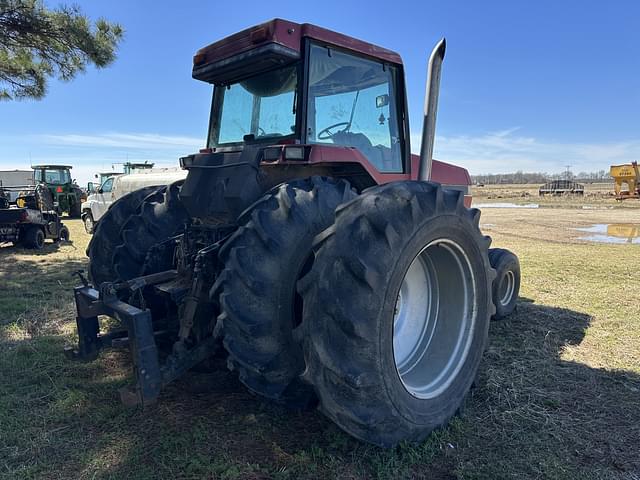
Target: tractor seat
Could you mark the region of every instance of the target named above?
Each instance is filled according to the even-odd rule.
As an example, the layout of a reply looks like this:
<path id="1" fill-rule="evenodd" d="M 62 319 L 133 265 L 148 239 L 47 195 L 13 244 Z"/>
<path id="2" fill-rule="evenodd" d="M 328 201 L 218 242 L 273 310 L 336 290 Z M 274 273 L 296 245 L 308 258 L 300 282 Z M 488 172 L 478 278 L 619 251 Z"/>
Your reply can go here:
<path id="1" fill-rule="evenodd" d="M 331 138 L 335 144 L 353 147 L 359 150 L 378 171 L 392 171 L 398 168 L 390 157 L 393 157 L 392 150 L 381 145 L 374 146 L 366 135 L 362 133 L 357 133 L 340 131 L 335 133 Z"/>

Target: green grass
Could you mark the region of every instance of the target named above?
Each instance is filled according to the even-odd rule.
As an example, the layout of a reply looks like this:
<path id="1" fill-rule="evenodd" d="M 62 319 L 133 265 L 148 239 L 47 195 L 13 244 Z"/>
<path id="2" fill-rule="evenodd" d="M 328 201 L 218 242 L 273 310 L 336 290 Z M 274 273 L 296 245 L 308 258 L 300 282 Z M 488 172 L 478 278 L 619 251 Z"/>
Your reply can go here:
<path id="1" fill-rule="evenodd" d="M 117 478 L 296 479 L 300 478 L 425 479 L 579 479 L 640 479 L 640 282 L 636 273 L 640 249 L 632 245 L 597 245 L 548 242 L 498 234 L 502 212 L 491 212 L 496 243 L 518 252 L 523 270 L 522 298 L 515 315 L 491 326 L 490 341 L 477 382 L 467 401 L 462 415 L 419 445 L 404 445 L 388 451 L 360 443 L 342 432 L 318 412 L 293 413 L 252 396 L 224 366 L 209 373 L 191 373 L 165 390 L 157 405 L 144 411 L 122 407 L 116 390 L 128 382 L 130 365 L 126 352 L 106 352 L 94 363 L 74 363 L 63 358 L 62 347 L 73 340 L 74 318 L 71 289 L 76 282 L 69 274 L 84 263 L 80 223 L 70 222 L 75 245 L 33 256 L 24 251 L 0 250 L 0 478 Z"/>

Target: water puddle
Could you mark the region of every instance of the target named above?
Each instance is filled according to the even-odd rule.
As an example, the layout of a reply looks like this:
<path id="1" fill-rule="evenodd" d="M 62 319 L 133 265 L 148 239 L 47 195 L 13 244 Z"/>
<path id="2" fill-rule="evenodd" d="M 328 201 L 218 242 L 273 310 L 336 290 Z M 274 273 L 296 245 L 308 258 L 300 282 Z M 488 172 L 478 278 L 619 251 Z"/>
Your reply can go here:
<path id="1" fill-rule="evenodd" d="M 578 238 L 581 240 L 601 243 L 624 244 L 640 244 L 640 224 L 626 224 L 595 224 L 589 227 L 584 227 L 576 228 L 578 231 L 590 234 Z"/>
<path id="2" fill-rule="evenodd" d="M 494 203 L 483 203 L 473 204 L 472 206 L 479 209 L 486 208 L 512 208 L 531 209 L 535 209 L 539 208 L 539 204 L 529 203 L 531 204 L 519 204 L 503 202 L 496 202 Z"/>

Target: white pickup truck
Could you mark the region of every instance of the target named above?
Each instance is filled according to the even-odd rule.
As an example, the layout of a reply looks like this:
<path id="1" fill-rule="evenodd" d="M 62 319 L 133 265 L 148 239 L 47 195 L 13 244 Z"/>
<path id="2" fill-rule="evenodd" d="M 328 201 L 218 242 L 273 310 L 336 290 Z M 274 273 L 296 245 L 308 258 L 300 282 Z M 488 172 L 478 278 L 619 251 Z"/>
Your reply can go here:
<path id="1" fill-rule="evenodd" d="M 81 206 L 81 217 L 83 221 L 86 232 L 92 234 L 96 227 L 97 223 L 113 202 L 126 194 L 144 187 L 166 185 L 185 178 L 188 171 L 177 168 L 155 168 L 144 172 L 121 175 L 116 175 L 106 178 L 100 187 L 95 190 Z"/>

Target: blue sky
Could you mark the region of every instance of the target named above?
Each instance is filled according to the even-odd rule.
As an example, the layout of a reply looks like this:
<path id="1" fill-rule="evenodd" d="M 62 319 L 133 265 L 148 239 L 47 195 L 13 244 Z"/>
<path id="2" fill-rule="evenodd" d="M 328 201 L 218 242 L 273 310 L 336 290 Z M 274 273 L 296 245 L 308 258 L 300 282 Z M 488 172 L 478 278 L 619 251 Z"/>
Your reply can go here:
<path id="1" fill-rule="evenodd" d="M 299 22 L 310 22 L 396 50 L 405 60 L 414 148 L 418 149 L 427 55 L 440 37 L 447 36 L 448 46 L 443 73 L 435 150 L 437 158 L 467 167 L 471 173 L 507 172 L 516 170 L 558 172 L 571 163 L 574 171 L 608 169 L 608 165 L 637 159 L 640 152 L 640 2 L 626 1 L 595 2 L 583 1 L 398 1 L 247 2 L 187 1 L 76 1 L 93 20 L 100 16 L 121 23 L 127 32 L 115 64 L 104 70 L 90 69 L 68 84 L 52 80 L 47 97 L 40 101 L 0 102 L 0 169 L 29 167 L 30 162 L 70 162 L 79 181 L 85 183 L 93 172 L 127 160 L 151 160 L 163 165 L 175 164 L 179 156 L 192 152 L 204 144 L 210 106 L 211 86 L 191 79 L 191 58 L 198 48 L 237 31 L 277 16 Z"/>

